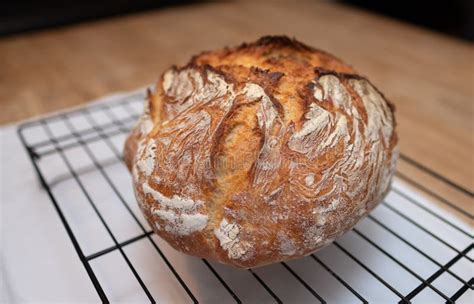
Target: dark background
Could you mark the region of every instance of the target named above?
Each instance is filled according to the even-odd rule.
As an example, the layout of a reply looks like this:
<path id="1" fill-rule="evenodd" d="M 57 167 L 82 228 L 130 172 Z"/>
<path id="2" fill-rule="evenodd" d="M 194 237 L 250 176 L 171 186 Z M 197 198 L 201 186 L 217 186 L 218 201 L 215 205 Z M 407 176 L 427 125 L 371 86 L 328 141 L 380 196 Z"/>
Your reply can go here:
<path id="1" fill-rule="evenodd" d="M 204 1 L 192 0 L 136 0 L 132 1 L 118 0 L 109 0 L 101 1 L 97 0 L 65 1 L 54 0 L 36 1 L 17 0 L 15 1 L 0 1 L 0 36 L 4 36 L 74 23 L 154 9 L 160 9 L 175 5 L 182 5 L 197 4 Z M 336 2 L 347 4 L 411 23 L 469 41 L 474 41 L 474 0 L 417 1 L 393 0 L 336 0 Z"/>

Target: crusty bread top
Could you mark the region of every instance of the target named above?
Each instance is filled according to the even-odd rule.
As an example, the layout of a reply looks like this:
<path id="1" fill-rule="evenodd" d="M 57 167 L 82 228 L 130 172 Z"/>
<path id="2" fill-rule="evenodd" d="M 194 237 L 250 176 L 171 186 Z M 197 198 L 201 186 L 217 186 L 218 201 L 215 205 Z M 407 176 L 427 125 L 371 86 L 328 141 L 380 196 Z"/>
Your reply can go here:
<path id="1" fill-rule="evenodd" d="M 380 201 L 385 194 L 394 171 L 397 140 L 392 106 L 368 80 L 356 74 L 352 68 L 330 54 L 309 47 L 293 39 L 268 36 L 253 43 L 198 54 L 184 67 L 173 67 L 166 71 L 149 97 L 149 107 L 128 139 L 125 150 L 125 159 L 133 174 L 137 198 L 149 221 L 157 226 L 157 232 L 176 248 L 195 255 L 212 258 L 235 265 L 249 267 L 305 255 L 326 244 L 350 228 Z"/>
<path id="2" fill-rule="evenodd" d="M 180 68 L 173 67 L 172 70 L 176 71 L 197 68 L 202 71 L 209 69 L 221 75 L 229 82 L 237 82 L 244 83 L 251 81 L 260 83 L 269 93 L 278 94 L 275 98 L 284 106 L 288 103 L 288 109 L 296 106 L 294 98 L 286 98 L 295 95 L 295 89 L 310 82 L 315 76 L 315 68 L 340 73 L 354 73 L 353 69 L 332 55 L 305 45 L 297 40 L 282 36 L 265 36 L 250 44 L 245 43 L 237 47 L 204 52 L 193 57 L 188 64 Z M 171 109 L 171 113 L 165 112 L 165 114 L 175 115 Z M 168 120 L 170 117 L 165 116 Z"/>

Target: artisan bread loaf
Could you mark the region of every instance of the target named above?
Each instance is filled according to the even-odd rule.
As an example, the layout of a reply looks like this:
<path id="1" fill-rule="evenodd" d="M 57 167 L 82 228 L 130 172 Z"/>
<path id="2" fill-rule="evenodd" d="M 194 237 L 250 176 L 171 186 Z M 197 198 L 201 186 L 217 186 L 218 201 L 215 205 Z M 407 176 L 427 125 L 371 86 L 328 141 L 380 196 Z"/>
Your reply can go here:
<path id="1" fill-rule="evenodd" d="M 397 136 L 395 130 L 394 108 L 368 80 L 355 72 L 353 68 L 331 55 L 288 38 L 264 37 L 253 43 L 201 53 L 184 66 L 170 68 L 164 73 L 153 91 L 149 91 L 144 113 L 127 139 L 123 156 L 133 176 L 133 185 L 138 203 L 146 218 L 157 234 L 179 251 L 236 266 L 248 268 L 306 256 L 325 246 L 350 229 L 382 200 L 388 191 L 397 158 Z"/>

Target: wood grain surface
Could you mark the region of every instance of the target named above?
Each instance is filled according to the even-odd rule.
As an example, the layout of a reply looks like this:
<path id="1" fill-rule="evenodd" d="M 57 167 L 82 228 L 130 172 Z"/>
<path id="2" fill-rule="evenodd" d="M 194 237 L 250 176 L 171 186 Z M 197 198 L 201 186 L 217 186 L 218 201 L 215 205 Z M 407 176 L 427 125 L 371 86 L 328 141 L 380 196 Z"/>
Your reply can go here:
<path id="1" fill-rule="evenodd" d="M 246 40 L 253 40 L 264 34 L 285 34 L 332 53 L 351 64 L 361 73 L 367 76 L 397 107 L 398 128 L 402 153 L 465 188 L 467 192 L 454 194 L 455 203 L 473 212 L 472 192 L 474 188 L 474 117 L 474 50 L 471 44 L 352 8 L 327 2 L 307 1 L 259 1 L 239 2 L 210 3 L 172 8 L 5 38 L 0 41 L 0 123 L 6 123 L 84 103 L 105 94 L 135 89 L 154 82 L 163 70 L 173 64 L 183 63 L 193 54 L 202 50 L 237 44 Z M 421 173 L 417 172 L 402 160 L 401 167 L 414 176 Z M 441 186 L 436 189 L 445 194 L 452 191 Z"/>

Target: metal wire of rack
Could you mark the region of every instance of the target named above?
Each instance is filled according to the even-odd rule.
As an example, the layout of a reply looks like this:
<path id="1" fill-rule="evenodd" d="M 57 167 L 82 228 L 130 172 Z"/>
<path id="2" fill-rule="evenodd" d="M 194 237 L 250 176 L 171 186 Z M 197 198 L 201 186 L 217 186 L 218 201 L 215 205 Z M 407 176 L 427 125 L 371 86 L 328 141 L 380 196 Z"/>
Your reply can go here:
<path id="1" fill-rule="evenodd" d="M 150 302 L 235 302 L 239 303 L 328 302 L 391 302 L 408 303 L 412 302 L 449 303 L 469 300 L 472 294 L 474 280 L 472 276 L 473 246 L 471 233 L 464 227 L 428 204 L 417 195 L 405 190 L 404 183 L 444 205 L 460 216 L 473 220 L 473 215 L 438 194 L 435 190 L 426 188 L 411 177 L 399 172 L 391 192 L 380 206 L 348 234 L 323 250 L 302 259 L 245 271 L 237 270 L 203 259 L 188 257 L 174 251 L 154 234 L 137 209 L 121 154 L 124 138 L 139 116 L 143 99 L 143 93 L 135 93 L 114 101 L 79 109 L 23 124 L 17 130 L 45 190 L 48 194 L 84 267 L 101 301 L 106 302 L 118 299 L 109 283 L 114 278 L 105 260 L 112 259 L 119 262 L 130 276 L 128 287 L 140 295 L 139 299 Z M 468 190 L 402 154 L 401 161 L 459 193 L 471 199 L 474 195 Z M 143 251 L 154 261 L 143 266 Z M 132 228 L 125 232 L 124 226 Z M 164 277 L 158 282 L 156 276 Z"/>

